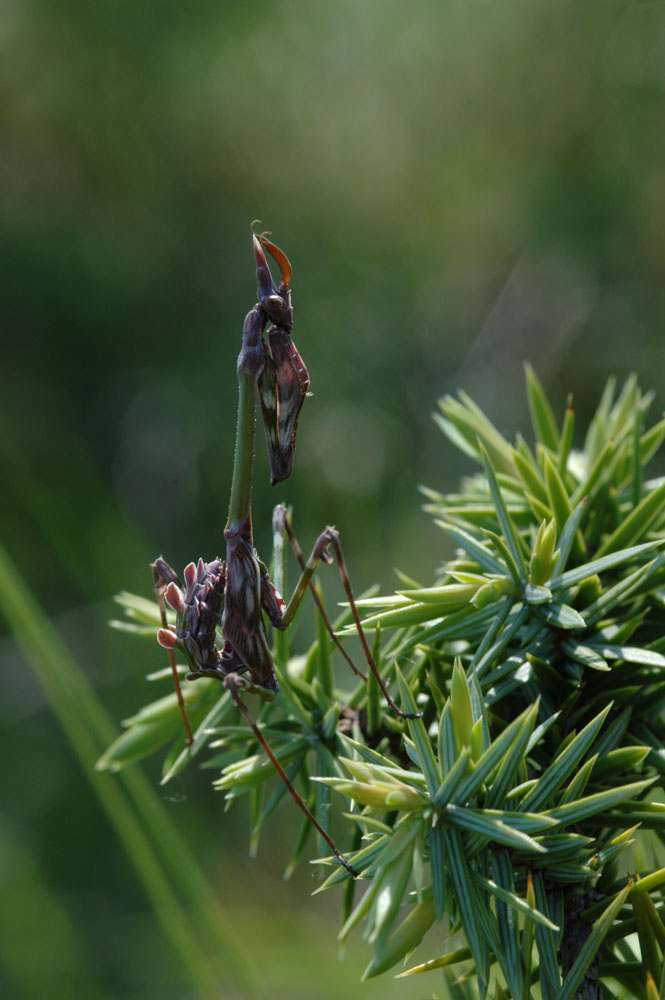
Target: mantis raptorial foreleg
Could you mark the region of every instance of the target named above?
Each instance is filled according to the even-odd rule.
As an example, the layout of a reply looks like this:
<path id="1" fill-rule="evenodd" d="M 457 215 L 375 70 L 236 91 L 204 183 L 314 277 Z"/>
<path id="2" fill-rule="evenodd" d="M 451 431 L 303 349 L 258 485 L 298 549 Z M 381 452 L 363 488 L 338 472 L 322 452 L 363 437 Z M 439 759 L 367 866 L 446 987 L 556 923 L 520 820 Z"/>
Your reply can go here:
<path id="1" fill-rule="evenodd" d="M 170 582 L 177 582 L 177 576 L 174 572 L 169 573 L 170 567 L 164 563 L 164 571 L 160 572 L 157 568 L 158 563 L 152 564 L 154 583 L 154 589 L 156 596 L 160 615 L 162 630 L 168 630 L 168 624 L 165 600 L 165 592 Z M 187 745 L 191 747 L 194 742 L 194 738 L 183 696 L 173 648 L 167 646 L 167 653 L 172 674 L 172 678 L 179 708 L 182 716 L 187 733 Z"/>

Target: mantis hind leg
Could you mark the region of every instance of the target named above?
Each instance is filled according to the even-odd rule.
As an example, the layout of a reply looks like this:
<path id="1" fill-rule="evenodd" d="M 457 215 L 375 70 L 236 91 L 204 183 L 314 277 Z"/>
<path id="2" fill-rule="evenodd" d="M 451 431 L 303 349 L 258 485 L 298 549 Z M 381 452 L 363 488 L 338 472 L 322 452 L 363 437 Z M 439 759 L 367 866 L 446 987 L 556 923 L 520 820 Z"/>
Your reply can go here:
<path id="1" fill-rule="evenodd" d="M 311 812 L 300 794 L 296 790 L 244 702 L 240 694 L 247 686 L 244 678 L 234 673 L 228 673 L 224 680 L 224 684 L 229 691 L 233 702 L 242 714 L 247 724 L 250 728 L 295 802 L 326 842 L 345 869 L 350 873 L 352 877 L 357 878 L 359 873 L 353 868 L 338 849 L 330 836 L 323 828 Z"/>

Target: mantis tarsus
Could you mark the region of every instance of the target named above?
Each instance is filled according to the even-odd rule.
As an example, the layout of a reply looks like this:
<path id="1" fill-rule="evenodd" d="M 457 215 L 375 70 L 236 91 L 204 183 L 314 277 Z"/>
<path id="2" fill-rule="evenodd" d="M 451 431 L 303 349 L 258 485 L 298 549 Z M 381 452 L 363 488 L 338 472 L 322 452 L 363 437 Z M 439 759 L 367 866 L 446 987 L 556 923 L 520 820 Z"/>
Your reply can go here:
<path id="1" fill-rule="evenodd" d="M 302 572 L 289 603 L 285 604 L 254 549 L 250 501 L 254 448 L 256 397 L 260 398 L 273 484 L 289 477 L 292 469 L 298 416 L 309 386 L 309 374 L 292 340 L 293 318 L 290 296 L 291 266 L 285 254 L 263 235 L 252 234 L 258 287 L 258 301 L 245 318 L 237 366 L 239 398 L 236 444 L 228 520 L 225 529 L 226 559 L 187 565 L 183 582 L 161 557 L 152 565 L 162 624 L 157 640 L 168 650 L 176 692 L 191 746 L 193 736 L 181 691 L 173 650 L 182 651 L 190 668 L 186 678 L 213 677 L 223 682 L 295 800 L 349 872 L 356 875 L 327 833 L 323 830 L 289 780 L 244 703 L 240 691 L 253 692 L 270 701 L 277 697 L 278 687 L 262 614 L 280 631 L 289 627 L 307 589 L 311 590 L 330 635 L 355 672 L 362 675 L 334 633 L 311 580 L 320 561 L 336 561 L 369 669 L 374 673 L 389 705 L 401 716 L 405 716 L 393 702 L 373 658 L 360 624 L 337 531 L 329 526 L 319 536 L 308 560 L 304 560 L 283 505 L 275 507 L 272 526 L 276 537 L 288 535 Z M 281 280 L 279 287 L 274 282 L 263 250 L 268 250 L 280 269 Z M 166 602 L 176 611 L 176 626 L 167 624 Z M 217 629 L 220 624 L 224 643 L 219 647 Z"/>

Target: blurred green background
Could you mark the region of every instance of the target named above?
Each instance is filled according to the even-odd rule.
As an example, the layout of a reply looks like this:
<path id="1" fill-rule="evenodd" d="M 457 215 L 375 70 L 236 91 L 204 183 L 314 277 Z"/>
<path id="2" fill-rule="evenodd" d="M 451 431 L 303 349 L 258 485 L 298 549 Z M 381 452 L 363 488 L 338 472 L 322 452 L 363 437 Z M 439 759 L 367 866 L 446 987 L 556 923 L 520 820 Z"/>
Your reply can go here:
<path id="1" fill-rule="evenodd" d="M 310 369 L 313 395 L 303 411 L 294 475 L 272 490 L 261 439 L 254 499 L 257 546 L 268 552 L 271 505 L 291 502 L 304 547 L 331 521 L 341 530 L 357 592 L 376 581 L 392 589 L 395 566 L 426 582 L 444 553 L 442 539 L 420 510 L 418 483 L 449 489 L 465 468 L 429 419 L 437 397 L 464 387 L 509 436 L 527 424 L 521 363 L 529 357 L 561 413 L 569 390 L 582 424 L 609 374 L 635 371 L 663 405 L 665 290 L 665 6 L 659 3 L 404 2 L 236 2 L 4 0 L 0 5 L 0 426 L 2 542 L 116 721 L 152 697 L 142 677 L 163 664 L 158 650 L 108 631 L 112 595 L 122 588 L 150 594 L 149 560 L 161 552 L 175 565 L 220 552 L 232 460 L 236 396 L 234 367 L 242 321 L 256 294 L 248 223 L 259 217 L 293 261 L 296 341 Z M 155 918 L 30 669 L 8 634 L 2 641 L 2 815 L 0 819 L 0 993 L 9 997 L 191 997 L 197 992 Z M 253 968 L 254 982 L 231 971 L 219 996 L 418 998 L 446 995 L 441 980 L 357 982 L 370 952 L 358 939 L 340 966 L 336 959 L 337 897 L 308 897 L 315 875 L 303 870 L 287 885 L 280 882 L 298 820 L 284 807 L 254 862 L 247 859 L 245 810 L 228 813 L 197 768 L 160 790 L 158 760 L 148 772 L 154 793 L 186 836 L 228 913 L 239 961 Z"/>

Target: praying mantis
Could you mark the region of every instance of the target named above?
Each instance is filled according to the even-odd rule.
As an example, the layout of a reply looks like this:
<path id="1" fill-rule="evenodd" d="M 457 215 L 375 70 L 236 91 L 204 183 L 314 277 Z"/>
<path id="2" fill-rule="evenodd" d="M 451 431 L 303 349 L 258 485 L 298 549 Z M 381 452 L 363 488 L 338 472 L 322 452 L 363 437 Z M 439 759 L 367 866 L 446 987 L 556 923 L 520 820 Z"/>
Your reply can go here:
<path id="1" fill-rule="evenodd" d="M 184 583 L 161 556 L 152 565 L 155 587 L 161 618 L 157 639 L 168 652 L 178 702 L 191 746 L 193 737 L 182 694 L 174 651 L 182 653 L 189 669 L 187 680 L 212 676 L 223 683 L 296 802 L 352 876 L 357 874 L 311 813 L 285 773 L 246 706 L 241 694 L 249 691 L 270 702 L 279 694 L 263 614 L 277 630 L 288 629 L 307 590 L 311 591 L 330 636 L 356 674 L 364 678 L 335 634 L 312 582 L 319 563 L 336 561 L 367 664 L 374 674 L 388 704 L 400 717 L 413 718 L 395 705 L 380 674 L 361 626 L 337 530 L 328 525 L 316 540 L 309 559 L 305 560 L 294 534 L 286 508 L 279 504 L 273 512 L 273 533 L 277 539 L 288 537 L 302 573 L 290 600 L 285 604 L 253 546 L 251 498 L 257 398 L 264 424 L 272 484 L 286 480 L 292 472 L 298 418 L 310 384 L 308 371 L 292 339 L 293 319 L 290 288 L 292 269 L 286 254 L 263 234 L 251 233 L 256 267 L 258 301 L 245 318 L 237 367 L 239 398 L 235 451 L 228 519 L 224 530 L 226 558 L 189 564 L 184 571 Z M 274 282 L 264 251 L 268 251 L 281 272 L 279 287 Z M 168 623 L 166 604 L 176 612 L 175 625 Z"/>

